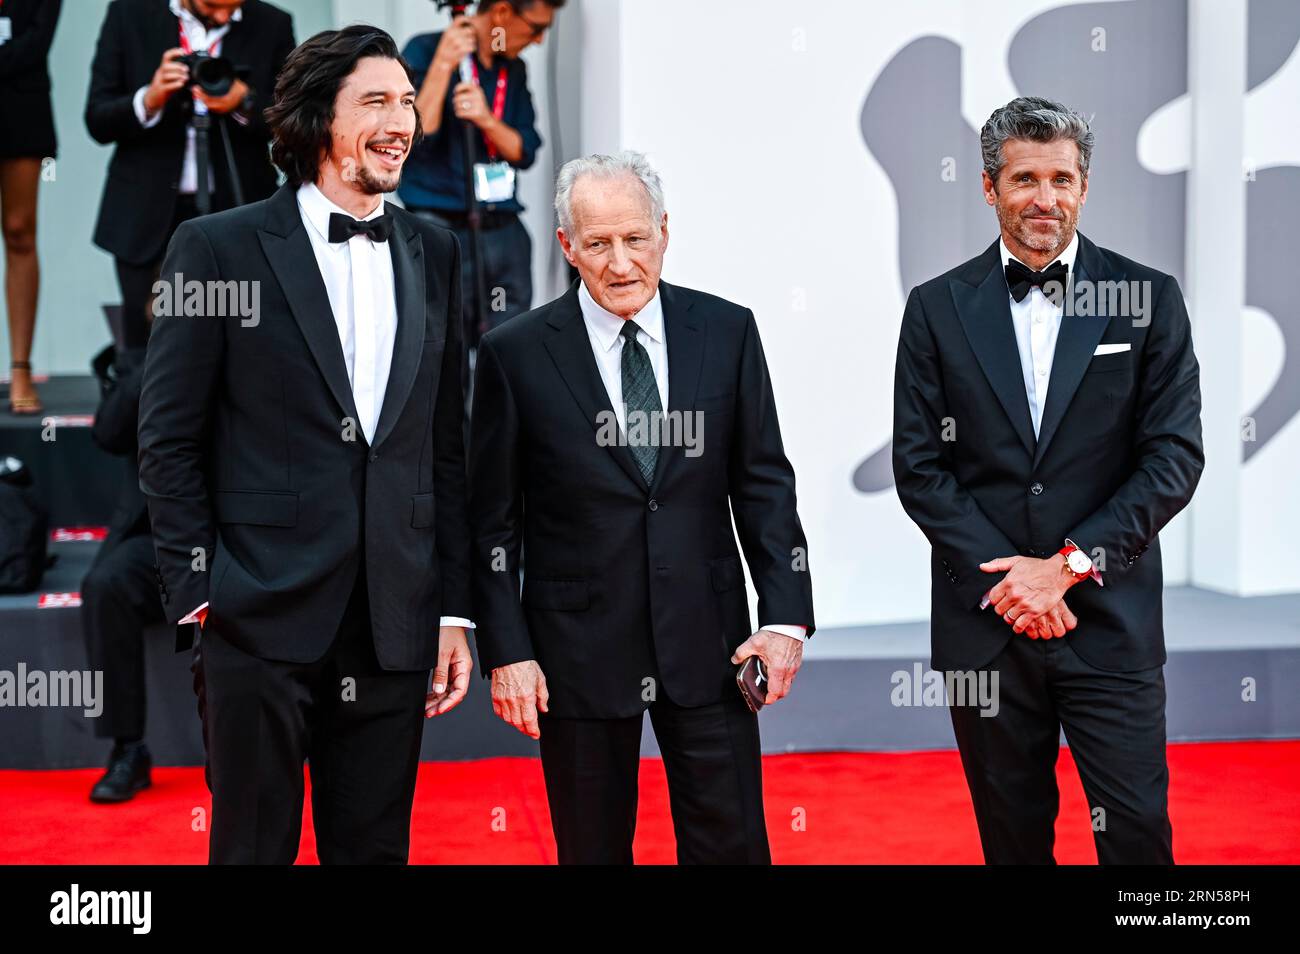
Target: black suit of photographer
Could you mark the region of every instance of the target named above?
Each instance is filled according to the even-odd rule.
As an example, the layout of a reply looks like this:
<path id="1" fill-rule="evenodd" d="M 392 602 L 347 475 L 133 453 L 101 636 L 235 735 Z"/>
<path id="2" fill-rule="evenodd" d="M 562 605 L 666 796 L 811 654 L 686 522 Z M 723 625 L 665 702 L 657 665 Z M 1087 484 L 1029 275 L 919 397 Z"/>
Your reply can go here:
<path id="1" fill-rule="evenodd" d="M 95 723 L 95 734 L 102 739 L 135 740 L 143 738 L 145 721 L 144 646 L 141 633 L 148 624 L 163 622 L 164 615 L 156 584 L 153 543 L 145 498 L 138 485 L 137 446 L 136 432 L 144 359 L 143 350 L 116 354 L 110 346 L 95 359 L 94 368 L 103 395 L 91 430 L 94 441 L 104 450 L 120 458 L 123 470 L 118 502 L 110 523 L 109 531 L 81 585 L 83 623 L 89 666 L 105 675 L 104 710 Z"/>
<path id="2" fill-rule="evenodd" d="M 179 20 L 166 0 L 115 0 L 108 7 L 92 65 L 85 119 L 90 134 L 98 143 L 115 144 L 94 233 L 94 244 L 114 255 L 123 299 L 124 343 L 132 348 L 148 342 L 147 310 L 152 287 L 167 244 L 176 225 L 195 214 L 193 195 L 180 194 L 181 177 L 194 105 L 189 90 L 179 90 L 166 101 L 159 122 L 147 128 L 140 123 L 133 102 L 138 90 L 149 85 L 165 51 L 179 46 Z M 233 207 L 234 201 L 221 126 L 227 135 L 245 203 L 266 198 L 275 190 L 276 176 L 269 159 L 270 133 L 261 115 L 273 92 L 275 78 L 295 44 L 290 15 L 262 0 L 246 0 L 221 42 L 218 53 L 242 69 L 241 76 L 252 92 L 236 114 L 211 114 L 210 165 L 215 183 L 211 211 Z"/>

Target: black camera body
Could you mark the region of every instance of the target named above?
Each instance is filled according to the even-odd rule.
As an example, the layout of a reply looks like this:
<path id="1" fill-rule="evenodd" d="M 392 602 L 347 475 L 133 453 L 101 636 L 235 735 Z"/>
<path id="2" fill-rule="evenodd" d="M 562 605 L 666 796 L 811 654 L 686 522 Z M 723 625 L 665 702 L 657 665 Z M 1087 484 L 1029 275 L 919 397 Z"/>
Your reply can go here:
<path id="1" fill-rule="evenodd" d="M 195 51 L 176 59 L 183 64 L 190 70 L 186 88 L 197 86 L 202 92 L 211 97 L 223 96 L 230 91 L 238 74 L 237 69 L 232 61 L 220 56 L 213 56 L 205 51 Z"/>

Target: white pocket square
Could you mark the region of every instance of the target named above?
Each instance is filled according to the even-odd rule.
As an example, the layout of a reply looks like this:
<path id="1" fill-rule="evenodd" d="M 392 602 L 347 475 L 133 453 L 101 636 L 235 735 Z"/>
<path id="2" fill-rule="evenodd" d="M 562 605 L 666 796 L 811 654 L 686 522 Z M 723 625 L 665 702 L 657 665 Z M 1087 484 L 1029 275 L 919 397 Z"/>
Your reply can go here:
<path id="1" fill-rule="evenodd" d="M 1125 352 L 1131 349 L 1131 343 L 1109 343 L 1107 344 L 1099 344 L 1094 352 L 1094 356 Z"/>

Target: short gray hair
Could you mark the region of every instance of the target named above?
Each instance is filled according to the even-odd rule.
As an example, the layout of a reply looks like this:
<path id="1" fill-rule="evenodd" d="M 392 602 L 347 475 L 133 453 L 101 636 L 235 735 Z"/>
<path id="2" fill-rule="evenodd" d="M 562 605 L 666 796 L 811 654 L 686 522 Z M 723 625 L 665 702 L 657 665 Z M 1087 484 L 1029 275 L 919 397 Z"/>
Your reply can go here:
<path id="1" fill-rule="evenodd" d="M 1041 97 L 1019 97 L 994 111 L 981 129 L 980 142 L 984 169 L 995 182 L 1005 163 L 1002 147 L 1007 140 L 1018 139 L 1040 142 L 1050 142 L 1060 139 L 1072 139 L 1078 147 L 1080 176 L 1087 178 L 1094 138 L 1089 122 L 1079 113 L 1063 105 Z"/>
<path id="2" fill-rule="evenodd" d="M 662 222 L 665 209 L 662 185 L 659 176 L 642 153 L 628 150 L 612 156 L 596 154 L 571 160 L 563 165 L 557 177 L 554 205 L 559 224 L 568 236 L 573 234 L 572 191 L 579 178 L 588 175 L 606 179 L 614 179 L 626 176 L 634 177 L 644 188 L 650 208 L 652 221 L 656 227 Z"/>

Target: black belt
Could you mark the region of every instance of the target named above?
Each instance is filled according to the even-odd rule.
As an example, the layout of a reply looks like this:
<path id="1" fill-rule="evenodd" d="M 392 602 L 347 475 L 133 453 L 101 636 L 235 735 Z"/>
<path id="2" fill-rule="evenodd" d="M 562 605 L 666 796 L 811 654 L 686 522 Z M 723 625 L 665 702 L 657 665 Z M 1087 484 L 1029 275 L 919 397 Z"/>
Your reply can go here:
<path id="1" fill-rule="evenodd" d="M 492 230 L 508 226 L 516 222 L 518 218 L 517 213 L 512 211 L 483 209 L 479 212 L 481 230 Z M 468 213 L 464 211 L 424 208 L 412 210 L 429 213 L 448 222 L 451 227 L 459 229 L 467 229 L 469 225 Z"/>

